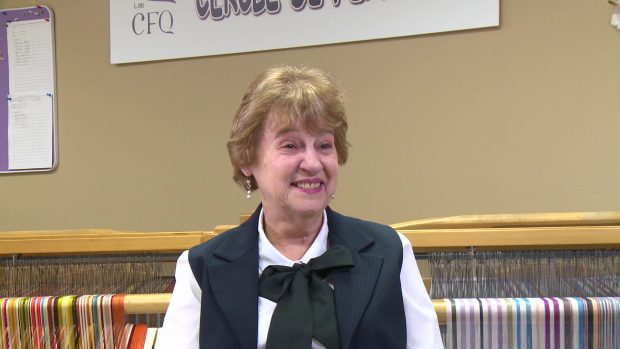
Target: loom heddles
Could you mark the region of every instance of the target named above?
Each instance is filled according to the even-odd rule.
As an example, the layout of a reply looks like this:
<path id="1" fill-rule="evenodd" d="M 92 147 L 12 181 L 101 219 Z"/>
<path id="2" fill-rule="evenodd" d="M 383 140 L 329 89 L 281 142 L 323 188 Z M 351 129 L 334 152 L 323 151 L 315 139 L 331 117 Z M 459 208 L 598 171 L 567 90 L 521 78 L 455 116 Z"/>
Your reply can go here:
<path id="1" fill-rule="evenodd" d="M 81 295 L 88 294 L 152 293 L 169 292 L 172 287 L 176 254 L 116 254 L 114 255 L 83 255 L 61 256 L 25 257 L 15 255 L 7 257 L 0 257 L 0 297 L 6 297 Z"/>
<path id="2" fill-rule="evenodd" d="M 617 297 L 620 293 L 620 250 L 615 249 L 605 250 L 542 250 L 520 251 L 478 251 L 472 250 L 464 252 L 441 252 L 419 255 L 418 258 L 428 260 L 431 279 L 430 295 L 432 299 L 443 298 L 501 298 L 524 297 Z"/>

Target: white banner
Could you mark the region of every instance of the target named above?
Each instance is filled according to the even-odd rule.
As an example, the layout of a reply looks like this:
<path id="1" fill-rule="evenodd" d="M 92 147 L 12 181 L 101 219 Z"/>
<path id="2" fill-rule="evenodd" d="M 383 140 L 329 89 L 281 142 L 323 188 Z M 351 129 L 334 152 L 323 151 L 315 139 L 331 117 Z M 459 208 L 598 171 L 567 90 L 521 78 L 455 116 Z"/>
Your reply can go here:
<path id="1" fill-rule="evenodd" d="M 499 25 L 499 0 L 110 0 L 111 64 L 235 53 L 365 40 L 487 27 Z"/>

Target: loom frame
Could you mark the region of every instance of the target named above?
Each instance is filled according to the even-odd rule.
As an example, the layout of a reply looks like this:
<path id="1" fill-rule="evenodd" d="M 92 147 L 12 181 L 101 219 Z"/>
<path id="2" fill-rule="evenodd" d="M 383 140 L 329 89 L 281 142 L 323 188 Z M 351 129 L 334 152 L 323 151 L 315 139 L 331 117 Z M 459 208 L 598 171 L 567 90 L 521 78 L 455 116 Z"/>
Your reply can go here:
<path id="1" fill-rule="evenodd" d="M 390 225 L 409 239 L 416 253 L 467 250 L 575 249 L 620 248 L 620 211 L 614 212 L 580 212 L 467 215 L 409 221 Z M 219 225 L 212 231 L 162 232 L 137 232 L 100 229 L 32 231 L 14 231 L 0 232 L 0 256 L 23 255 L 60 255 L 67 254 L 152 252 L 159 253 L 180 252 L 212 238 L 237 225 Z M 125 296 L 125 310 L 127 314 L 144 314 L 165 313 L 172 294 L 134 294 Z M 445 303 L 438 299 L 432 301 L 440 323 L 446 323 Z M 241 222 L 248 217 L 241 216 Z"/>

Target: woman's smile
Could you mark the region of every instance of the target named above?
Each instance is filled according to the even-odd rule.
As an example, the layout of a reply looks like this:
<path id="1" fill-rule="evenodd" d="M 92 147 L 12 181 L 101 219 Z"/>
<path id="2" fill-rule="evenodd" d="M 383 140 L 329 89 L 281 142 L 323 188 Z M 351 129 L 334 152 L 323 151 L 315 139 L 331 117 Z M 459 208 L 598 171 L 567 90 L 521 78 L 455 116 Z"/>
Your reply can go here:
<path id="1" fill-rule="evenodd" d="M 323 190 L 324 186 L 323 185 L 323 181 L 319 179 L 310 179 L 308 180 L 303 180 L 294 182 L 292 185 L 305 192 L 310 193 L 315 193 L 320 191 Z"/>

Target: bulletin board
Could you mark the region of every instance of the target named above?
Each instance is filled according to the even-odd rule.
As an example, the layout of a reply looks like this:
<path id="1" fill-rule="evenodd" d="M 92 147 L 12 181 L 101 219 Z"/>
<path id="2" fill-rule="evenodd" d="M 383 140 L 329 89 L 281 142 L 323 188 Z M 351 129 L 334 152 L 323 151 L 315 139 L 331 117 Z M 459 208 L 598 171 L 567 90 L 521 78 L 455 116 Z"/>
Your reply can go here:
<path id="1" fill-rule="evenodd" d="M 50 8 L 43 6 L 25 8 L 0 10 L 0 173 L 47 171 L 54 169 L 58 163 L 57 138 L 57 120 L 56 105 L 53 15 Z"/>

